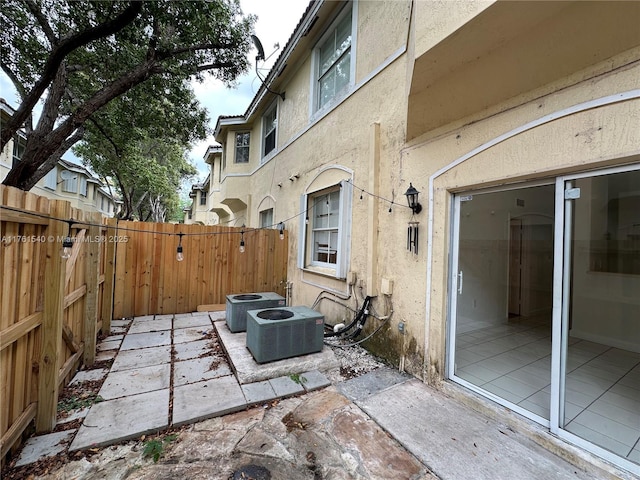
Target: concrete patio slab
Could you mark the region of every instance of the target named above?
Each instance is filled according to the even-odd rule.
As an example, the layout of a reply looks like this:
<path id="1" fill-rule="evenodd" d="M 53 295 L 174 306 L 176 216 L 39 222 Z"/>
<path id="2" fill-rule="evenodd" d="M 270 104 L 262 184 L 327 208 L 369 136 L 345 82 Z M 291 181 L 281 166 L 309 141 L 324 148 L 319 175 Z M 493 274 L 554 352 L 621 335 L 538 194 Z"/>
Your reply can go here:
<path id="1" fill-rule="evenodd" d="M 225 376 L 233 374 L 225 362 L 221 362 L 221 357 L 212 356 L 208 356 L 189 360 L 179 361 L 174 364 L 174 386 L 179 386 Z"/>
<path id="2" fill-rule="evenodd" d="M 173 329 L 181 329 L 195 327 L 206 327 L 206 329 L 210 329 L 212 327 L 212 323 L 210 319 L 207 315 L 203 315 L 199 316 L 183 316 L 179 317 L 175 316 Z"/>
<path id="3" fill-rule="evenodd" d="M 174 346 L 174 359 L 180 361 L 195 358 L 209 354 L 212 350 L 211 345 L 211 340 L 200 340 L 191 342 L 176 344 Z"/>
<path id="4" fill-rule="evenodd" d="M 126 370 L 154 365 L 167 364 L 171 362 L 171 345 L 165 345 L 167 346 L 151 347 L 140 349 L 122 351 L 117 355 L 111 368 L 111 372 Z"/>
<path id="5" fill-rule="evenodd" d="M 87 407 L 83 408 L 74 411 L 64 417 L 59 418 L 56 423 L 58 425 L 62 425 L 76 420 L 85 418 L 91 408 Z"/>
<path id="6" fill-rule="evenodd" d="M 189 342 L 206 339 L 206 335 L 210 332 L 212 327 L 206 326 L 204 327 L 198 327 L 186 328 L 174 329 L 173 334 L 173 340 L 174 344 L 177 344 Z"/>
<path id="7" fill-rule="evenodd" d="M 302 393 L 305 391 L 304 387 L 299 383 L 295 382 L 293 379 L 288 376 L 278 377 L 279 378 L 270 379 L 269 382 L 278 397 L 284 397 Z"/>
<path id="8" fill-rule="evenodd" d="M 402 373 L 394 369 L 384 368 L 375 370 L 366 374 L 342 383 L 338 385 L 339 391 L 349 398 L 356 400 L 360 400 L 382 391 L 392 386 L 413 379 L 410 375 Z"/>
<path id="9" fill-rule="evenodd" d="M 124 336 L 123 334 L 113 334 L 112 332 L 112 334 L 106 337 L 102 340 L 104 342 L 119 341 L 123 340 Z"/>
<path id="10" fill-rule="evenodd" d="M 174 397 L 173 402 L 173 425 L 176 426 L 241 410 L 245 408 L 247 404 L 241 388 L 233 375 L 173 388 Z"/>
<path id="11" fill-rule="evenodd" d="M 122 341 L 120 340 L 116 340 L 112 341 L 103 341 L 99 343 L 98 343 L 96 347 L 98 352 L 105 351 L 114 350 L 118 350 L 121 346 Z"/>
<path id="12" fill-rule="evenodd" d="M 106 377 L 109 372 L 108 369 L 101 368 L 99 369 L 95 369 L 78 371 L 70 383 L 70 385 L 74 385 L 80 383 L 88 381 L 97 381 L 102 380 Z"/>
<path id="13" fill-rule="evenodd" d="M 276 399 L 277 395 L 274 390 L 269 381 L 264 381 L 242 385 L 241 387 L 248 405 L 266 402 Z"/>
<path id="14" fill-rule="evenodd" d="M 173 319 L 174 315 L 172 314 L 158 314 L 160 315 L 155 315 L 154 318 L 155 320 L 168 319 Z M 138 318 L 140 317 L 135 317 Z"/>
<path id="15" fill-rule="evenodd" d="M 92 406 L 70 447 L 70 451 L 79 450 L 94 446 L 103 446 L 138 437 L 143 434 L 149 433 L 168 427 L 168 415 L 163 415 L 162 412 L 168 412 L 169 404 L 169 389 L 164 389 L 97 403 Z"/>
<path id="16" fill-rule="evenodd" d="M 207 312 L 212 321 L 213 322 L 214 322 L 227 319 L 226 318 L 226 313 L 223 309 L 223 311 L 217 311 Z"/>
<path id="17" fill-rule="evenodd" d="M 35 462 L 44 458 L 55 456 L 62 453 L 67 447 L 73 438 L 75 431 L 66 431 L 58 432 L 32 437 L 26 441 L 18 458 L 15 465 L 17 467 Z"/>
<path id="18" fill-rule="evenodd" d="M 225 321 L 221 320 L 214 323 L 220 341 L 229 358 L 238 380 L 242 384 L 252 383 L 292 374 L 298 374 L 314 370 L 325 371 L 339 366 L 339 362 L 332 350 L 325 347 L 321 352 L 262 364 L 257 363 L 246 346 L 246 332 L 231 333 Z"/>
<path id="19" fill-rule="evenodd" d="M 303 386 L 306 391 L 311 391 L 323 388 L 331 385 L 331 381 L 323 374 L 317 370 L 306 372 L 300 374 L 300 380 Z"/>
<path id="20" fill-rule="evenodd" d="M 121 371 L 112 372 L 108 375 L 99 392 L 99 394 L 104 400 L 108 400 L 158 390 L 169 388 L 170 384 L 171 364 L 163 364 Z"/>
<path id="21" fill-rule="evenodd" d="M 109 350 L 107 351 L 101 351 L 97 352 L 96 357 L 96 362 L 100 362 L 104 361 L 113 360 L 116 356 L 118 352 L 118 350 Z"/>
<path id="22" fill-rule="evenodd" d="M 127 334 L 122 343 L 121 350 L 129 350 L 150 347 L 162 346 L 167 345 L 171 345 L 171 331 L 161 331 L 159 332 L 153 332 L 133 334 Z"/>
<path id="23" fill-rule="evenodd" d="M 556 480 L 594 479 L 595 477 L 577 469 L 526 437 L 472 410 L 468 407 L 447 397 L 416 379 L 412 379 L 395 385 L 364 398 L 355 399 L 355 403 L 360 407 L 437 475 L 442 480 L 456 480 L 465 478 L 481 480 L 492 480 L 498 478 L 518 480 L 552 478 Z"/>
<path id="24" fill-rule="evenodd" d="M 130 319 L 125 319 L 119 320 L 121 319 L 115 319 L 111 321 L 111 327 L 127 327 L 131 324 L 132 320 Z M 139 318 L 143 318 L 141 317 L 136 317 Z"/>
<path id="25" fill-rule="evenodd" d="M 135 319 L 129 329 L 128 334 L 142 333 L 149 332 L 155 332 L 167 330 L 171 330 L 172 326 L 172 319 L 164 319 L 152 320 L 140 321 L 137 319 Z"/>
<path id="26" fill-rule="evenodd" d="M 128 324 L 127 326 L 115 326 L 111 325 L 109 333 L 113 335 L 124 334 L 126 334 L 128 328 Z"/>

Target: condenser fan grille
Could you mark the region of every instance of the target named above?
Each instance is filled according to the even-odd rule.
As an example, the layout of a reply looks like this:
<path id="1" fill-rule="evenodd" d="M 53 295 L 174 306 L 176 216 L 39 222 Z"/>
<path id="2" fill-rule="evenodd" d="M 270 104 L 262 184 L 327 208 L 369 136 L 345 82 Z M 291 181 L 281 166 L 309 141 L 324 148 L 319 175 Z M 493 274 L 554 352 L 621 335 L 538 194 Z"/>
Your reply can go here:
<path id="1" fill-rule="evenodd" d="M 274 310 L 265 310 L 258 313 L 257 314 L 258 317 L 265 320 L 282 320 L 287 319 L 293 317 L 294 313 L 288 310 L 281 310 L 278 309 Z"/>
<path id="2" fill-rule="evenodd" d="M 257 300 L 261 298 L 262 298 L 262 296 L 253 294 L 244 294 L 242 295 L 237 295 L 233 296 L 234 301 L 235 300 Z"/>

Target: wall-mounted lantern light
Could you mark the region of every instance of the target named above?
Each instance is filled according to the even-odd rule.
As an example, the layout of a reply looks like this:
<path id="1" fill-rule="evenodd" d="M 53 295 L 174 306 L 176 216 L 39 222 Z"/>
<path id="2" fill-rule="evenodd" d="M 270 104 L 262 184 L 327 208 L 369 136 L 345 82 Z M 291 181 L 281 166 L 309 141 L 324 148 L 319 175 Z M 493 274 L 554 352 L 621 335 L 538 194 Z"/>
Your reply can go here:
<path id="1" fill-rule="evenodd" d="M 283 222 L 281 222 L 278 224 L 279 236 L 280 240 L 284 240 L 284 236 L 285 226 Z"/>
<path id="2" fill-rule="evenodd" d="M 407 197 L 408 206 L 409 206 L 414 214 L 420 213 L 422 209 L 421 205 L 418 201 L 418 196 L 420 192 L 415 189 L 410 182 L 410 185 L 404 195 Z"/>
<path id="3" fill-rule="evenodd" d="M 67 236 L 64 239 L 62 243 L 62 249 L 60 253 L 62 259 L 66 259 L 70 258 L 72 251 L 73 245 L 73 241 L 71 237 L 71 228 L 75 222 L 71 219 L 72 220 L 67 220 L 68 228 Z"/>

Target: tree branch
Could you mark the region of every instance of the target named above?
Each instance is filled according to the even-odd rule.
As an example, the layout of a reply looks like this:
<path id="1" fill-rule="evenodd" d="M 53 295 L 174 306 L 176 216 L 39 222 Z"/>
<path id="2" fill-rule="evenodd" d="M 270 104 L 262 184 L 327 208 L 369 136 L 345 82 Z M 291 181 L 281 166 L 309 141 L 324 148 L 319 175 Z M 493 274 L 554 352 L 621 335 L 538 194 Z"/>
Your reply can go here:
<path id="1" fill-rule="evenodd" d="M 45 16 L 40 9 L 36 3 L 32 0 L 24 0 L 29 10 L 36 19 L 42 30 L 52 46 L 58 45 L 59 39 L 55 34 Z"/>
<path id="2" fill-rule="evenodd" d="M 235 65 L 234 63 L 230 62 L 223 62 L 221 63 L 215 63 L 211 64 L 199 65 L 196 69 L 197 72 L 200 72 L 214 69 L 221 68 L 234 67 Z"/>
<path id="3" fill-rule="evenodd" d="M 131 1 L 125 10 L 111 20 L 81 32 L 62 39 L 59 44 L 55 45 L 50 53 L 43 69 L 43 73 L 29 93 L 22 97 L 22 103 L 2 130 L 0 137 L 0 149 L 3 149 L 27 118 L 42 95 L 55 76 L 64 59 L 73 51 L 97 39 L 111 35 L 123 29 L 137 17 L 142 8 L 142 1 Z"/>

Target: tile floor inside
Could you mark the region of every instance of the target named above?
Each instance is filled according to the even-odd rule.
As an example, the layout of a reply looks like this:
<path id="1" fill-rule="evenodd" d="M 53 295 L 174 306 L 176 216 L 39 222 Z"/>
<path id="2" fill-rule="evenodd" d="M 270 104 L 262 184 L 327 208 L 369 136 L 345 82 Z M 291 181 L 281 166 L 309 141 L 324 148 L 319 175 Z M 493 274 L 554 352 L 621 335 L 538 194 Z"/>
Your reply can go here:
<path id="1" fill-rule="evenodd" d="M 566 430 L 635 463 L 640 463 L 640 354 L 605 345 L 570 337 L 567 358 L 566 392 L 564 413 Z M 500 324 L 475 321 L 458 322 L 456 341 L 456 376 L 544 418 L 549 420 L 551 361 L 551 325 L 548 317 L 523 318 L 517 317 Z"/>

